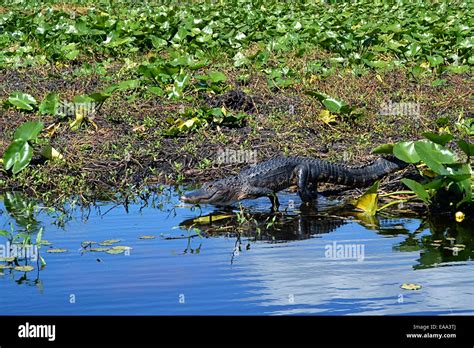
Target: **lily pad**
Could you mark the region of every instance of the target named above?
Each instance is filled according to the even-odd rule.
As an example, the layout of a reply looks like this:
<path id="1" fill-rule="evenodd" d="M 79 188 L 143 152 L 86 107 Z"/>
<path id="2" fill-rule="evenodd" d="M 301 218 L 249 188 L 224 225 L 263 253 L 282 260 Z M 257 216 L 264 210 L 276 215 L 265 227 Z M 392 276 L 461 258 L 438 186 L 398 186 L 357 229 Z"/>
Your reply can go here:
<path id="1" fill-rule="evenodd" d="M 121 250 L 128 250 L 132 249 L 131 247 L 127 246 L 115 246 L 110 249 Z"/>
<path id="2" fill-rule="evenodd" d="M 0 262 L 13 262 L 15 259 L 15 257 L 2 257 L 1 259 L 0 257 Z"/>
<path id="3" fill-rule="evenodd" d="M 155 239 L 156 237 L 157 236 L 146 235 L 142 235 L 144 236 L 140 236 L 139 239 L 143 240 L 148 239 Z"/>
<path id="4" fill-rule="evenodd" d="M 124 252 L 126 250 L 124 249 L 108 249 L 106 252 L 106 253 L 111 254 L 120 254 Z"/>
<path id="5" fill-rule="evenodd" d="M 67 252 L 67 249 L 56 248 L 54 249 L 49 249 L 45 252 L 52 253 L 63 253 Z"/>
<path id="6" fill-rule="evenodd" d="M 14 270 L 24 272 L 29 272 L 35 269 L 34 268 L 33 266 L 26 265 L 28 266 L 18 266 L 14 268 Z"/>
<path id="7" fill-rule="evenodd" d="M 104 246 L 110 246 L 121 241 L 120 239 L 113 239 L 111 240 L 106 240 L 100 243 L 99 244 L 99 245 Z"/>
<path id="8" fill-rule="evenodd" d="M 409 290 L 418 290 L 422 288 L 422 286 L 417 284 L 409 283 L 405 283 L 400 286 L 402 289 Z"/>
<path id="9" fill-rule="evenodd" d="M 6 265 L 0 264 L 0 270 L 5 269 L 9 269 L 14 268 L 12 266 L 8 265 Z"/>
<path id="10" fill-rule="evenodd" d="M 99 248 L 92 248 L 88 250 L 91 252 L 107 252 L 105 251 L 109 250 L 109 248 L 97 247 Z"/>

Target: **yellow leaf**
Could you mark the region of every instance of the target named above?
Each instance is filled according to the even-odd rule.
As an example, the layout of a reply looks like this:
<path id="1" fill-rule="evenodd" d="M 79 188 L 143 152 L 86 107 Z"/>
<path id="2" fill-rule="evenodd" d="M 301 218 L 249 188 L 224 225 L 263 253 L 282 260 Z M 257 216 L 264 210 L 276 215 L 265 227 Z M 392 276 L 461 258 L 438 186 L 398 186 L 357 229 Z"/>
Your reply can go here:
<path id="1" fill-rule="evenodd" d="M 364 226 L 366 228 L 370 230 L 378 230 L 380 229 L 380 225 L 379 221 L 377 217 L 373 215 L 368 215 L 364 213 L 355 213 L 354 215 L 360 224 Z"/>
<path id="2" fill-rule="evenodd" d="M 85 116 L 83 111 L 82 113 L 80 108 L 79 107 L 76 111 L 75 116 L 75 120 L 70 123 L 70 127 L 75 130 L 77 130 L 80 126 Z"/>
<path id="3" fill-rule="evenodd" d="M 378 199 L 378 193 L 377 193 L 379 185 L 379 181 L 376 181 L 354 204 L 355 208 L 362 210 L 366 214 L 370 216 L 374 216 L 376 214 L 378 206 L 377 207 Z"/>
<path id="4" fill-rule="evenodd" d="M 424 170 L 423 168 L 422 174 L 427 177 L 433 178 L 437 176 L 438 174 L 431 170 L 432 169 L 426 168 Z"/>
<path id="5" fill-rule="evenodd" d="M 418 290 L 422 288 L 422 286 L 417 284 L 407 283 L 405 283 L 400 286 L 402 289 L 411 290 Z"/>
<path id="6" fill-rule="evenodd" d="M 420 67 L 424 69 L 428 69 L 430 66 L 431 65 L 427 62 L 424 62 L 420 64 Z"/>
<path id="7" fill-rule="evenodd" d="M 322 110 L 319 114 L 319 119 L 326 124 L 334 123 L 336 120 L 336 116 L 332 114 L 331 114 L 329 110 L 325 109 L 326 110 Z"/>
<path id="8" fill-rule="evenodd" d="M 383 83 L 383 81 L 380 75 L 378 73 L 376 76 L 376 79 L 382 83 Z"/>
<path id="9" fill-rule="evenodd" d="M 207 215 L 209 216 L 205 216 L 197 218 L 192 221 L 195 223 L 210 223 L 213 221 L 214 221 L 231 218 L 234 216 L 232 215 Z"/>
<path id="10" fill-rule="evenodd" d="M 98 128 L 98 127 L 96 123 L 91 119 L 89 119 L 89 121 L 94 127 L 97 132 Z"/>
<path id="11" fill-rule="evenodd" d="M 49 126 L 45 128 L 47 138 L 48 137 L 52 137 L 60 127 L 61 124 L 59 123 L 54 123 Z"/>
<path id="12" fill-rule="evenodd" d="M 63 159 L 63 156 L 55 149 L 50 145 L 47 145 L 42 149 L 41 154 L 42 156 L 50 160 L 57 159 Z"/>

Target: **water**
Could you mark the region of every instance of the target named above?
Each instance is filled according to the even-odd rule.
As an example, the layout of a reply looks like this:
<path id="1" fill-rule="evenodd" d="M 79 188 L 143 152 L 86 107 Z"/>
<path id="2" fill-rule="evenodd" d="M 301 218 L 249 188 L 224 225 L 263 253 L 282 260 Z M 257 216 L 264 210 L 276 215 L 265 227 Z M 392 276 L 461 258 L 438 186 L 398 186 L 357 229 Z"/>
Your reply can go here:
<path id="1" fill-rule="evenodd" d="M 201 210 L 179 205 L 176 194 L 167 197 L 157 196 L 152 199 L 157 205 L 140 202 L 124 207 L 105 202 L 89 210 L 65 208 L 68 218 L 44 209 L 31 209 L 32 203 L 19 195 L 7 194 L 1 206 L 0 229 L 10 230 L 9 223 L 13 222 L 16 236 L 30 222 L 29 231 L 44 227 L 43 238 L 53 244 L 41 246 L 40 253 L 47 265 L 40 271 L 39 262 L 28 261 L 35 269 L 27 273 L 9 269 L 0 270 L 0 312 L 9 315 L 110 315 L 211 314 L 215 315 L 300 314 L 337 315 L 474 315 L 473 231 L 462 225 L 445 225 L 441 222 L 422 225 L 419 219 L 411 218 L 382 219 L 362 222 L 352 218 L 325 217 L 336 202 L 321 200 L 318 212 L 288 209 L 286 214 L 273 215 L 269 213 L 269 201 L 262 199 L 246 203 L 248 220 L 256 219 L 241 225 L 240 236 L 236 231 L 238 217 L 234 216 L 199 226 L 199 233 L 189 226 L 191 220 L 215 212 L 215 208 L 205 206 Z M 130 251 L 116 255 L 88 251 L 80 246 L 85 241 L 99 241 L 121 239 L 117 244 L 132 247 Z M 294 201 L 295 209 L 299 208 L 299 198 L 293 194 L 281 194 L 283 209 Z M 400 289 L 403 283 L 417 283 L 423 287 L 415 291 Z M 66 253 L 47 253 L 48 248 L 66 248 Z M 139 240 L 142 235 L 155 235 L 156 239 Z M 454 244 L 464 244 L 459 250 L 450 250 Z M 0 237 L 0 244 L 6 245 L 7 237 Z M 1 262 L 5 266 L 13 263 Z"/>

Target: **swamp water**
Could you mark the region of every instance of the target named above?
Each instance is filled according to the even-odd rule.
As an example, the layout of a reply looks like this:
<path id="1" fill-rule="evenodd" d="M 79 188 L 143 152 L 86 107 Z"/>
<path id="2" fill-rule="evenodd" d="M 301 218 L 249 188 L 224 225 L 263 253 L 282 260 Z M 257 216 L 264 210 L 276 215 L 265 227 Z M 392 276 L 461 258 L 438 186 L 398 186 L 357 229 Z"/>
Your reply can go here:
<path id="1" fill-rule="evenodd" d="M 60 210 L 49 209 L 29 200 L 17 193 L 5 193 L 0 203 L 0 282 L 0 312 L 5 315 L 206 315 L 310 314 L 323 315 L 474 315 L 474 226 L 421 220 L 417 218 L 377 218 L 369 221 L 348 216 L 342 217 L 329 213 L 336 203 L 320 198 L 317 210 L 300 209 L 297 194 L 283 193 L 279 195 L 282 205 L 278 214 L 270 214 L 268 200 L 260 199 L 244 203 L 245 210 L 220 212 L 211 206 L 196 208 L 180 204 L 179 195 L 170 189 L 161 194 L 155 194 L 145 201 L 138 200 L 125 206 L 105 201 L 88 208 L 66 205 Z M 33 246 L 22 249 L 20 243 L 35 244 L 39 230 L 41 234 L 40 248 Z M 421 285 L 417 291 L 400 288 L 403 283 Z M 32 266 L 32 270 L 26 272 L 22 266 Z"/>

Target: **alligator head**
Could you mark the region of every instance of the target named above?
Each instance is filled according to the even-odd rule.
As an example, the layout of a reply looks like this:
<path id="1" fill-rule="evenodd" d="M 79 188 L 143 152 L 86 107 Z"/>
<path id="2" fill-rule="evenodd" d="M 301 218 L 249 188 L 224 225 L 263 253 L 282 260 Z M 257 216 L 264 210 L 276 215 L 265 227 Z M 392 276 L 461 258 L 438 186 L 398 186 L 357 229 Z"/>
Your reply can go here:
<path id="1" fill-rule="evenodd" d="M 201 188 L 185 193 L 180 199 L 182 202 L 194 204 L 209 204 L 227 206 L 225 205 L 230 205 L 243 198 L 243 191 L 238 187 L 236 187 L 236 180 L 228 180 L 233 178 L 228 178 L 226 179 L 220 180 L 204 184 Z"/>

